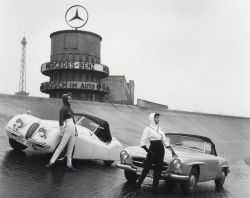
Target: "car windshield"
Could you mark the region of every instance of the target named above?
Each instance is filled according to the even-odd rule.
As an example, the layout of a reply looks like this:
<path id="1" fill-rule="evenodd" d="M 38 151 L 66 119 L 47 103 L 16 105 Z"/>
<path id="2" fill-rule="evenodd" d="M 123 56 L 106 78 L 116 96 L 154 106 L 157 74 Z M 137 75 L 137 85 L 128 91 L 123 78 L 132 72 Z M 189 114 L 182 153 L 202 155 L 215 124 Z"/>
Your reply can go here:
<path id="1" fill-rule="evenodd" d="M 89 129 L 90 131 L 94 133 L 98 127 L 99 125 L 95 122 L 94 121 L 89 119 L 90 118 L 82 117 L 84 118 L 79 121 L 78 122 L 77 124 L 84 127 Z"/>
<path id="2" fill-rule="evenodd" d="M 166 137 L 168 138 L 170 145 L 175 146 L 184 147 L 182 148 L 192 149 L 204 152 L 205 141 L 201 139 L 194 137 L 179 135 L 167 135 Z"/>
<path id="3" fill-rule="evenodd" d="M 79 121 L 83 119 L 81 118 L 86 118 L 84 116 L 76 115 L 74 115 L 75 122 L 78 124 Z"/>

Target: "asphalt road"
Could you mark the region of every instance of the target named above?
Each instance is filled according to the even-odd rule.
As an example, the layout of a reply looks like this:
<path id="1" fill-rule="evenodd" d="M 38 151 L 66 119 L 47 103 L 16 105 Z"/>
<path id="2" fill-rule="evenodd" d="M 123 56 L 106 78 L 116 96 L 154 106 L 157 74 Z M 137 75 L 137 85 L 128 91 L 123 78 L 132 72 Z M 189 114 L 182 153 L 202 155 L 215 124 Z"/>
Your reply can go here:
<path id="1" fill-rule="evenodd" d="M 122 170 L 116 168 L 114 163 L 111 167 L 104 166 L 102 162 L 85 160 L 74 160 L 73 162 L 78 171 L 70 172 L 65 169 L 65 162 L 61 162 L 57 163 L 56 167 L 50 170 L 45 169 L 44 166 L 49 160 L 49 156 L 42 153 L 33 151 L 28 149 L 22 152 L 17 152 L 11 149 L 6 136 L 1 130 L 0 137 L 0 197 L 6 198 L 11 197 L 66 197 L 87 198 L 91 197 L 116 198 L 129 198 L 136 197 L 140 198 L 157 197 L 204 197 L 221 197 L 237 197 L 246 198 L 250 197 L 250 191 L 249 187 L 250 181 L 250 159 L 240 160 L 234 160 L 233 155 L 230 161 L 230 168 L 231 172 L 227 178 L 223 189 L 216 189 L 213 181 L 209 182 L 199 183 L 195 192 L 191 195 L 187 195 L 183 194 L 178 184 L 172 191 L 168 191 L 165 187 L 164 181 L 160 181 L 160 187 L 157 193 L 151 191 L 152 179 L 147 178 L 140 190 L 134 190 L 132 186 L 126 182 Z M 249 152 L 249 146 L 248 142 L 242 142 L 238 145 L 248 148 Z M 230 145 L 230 142 L 224 142 L 225 145 Z"/>

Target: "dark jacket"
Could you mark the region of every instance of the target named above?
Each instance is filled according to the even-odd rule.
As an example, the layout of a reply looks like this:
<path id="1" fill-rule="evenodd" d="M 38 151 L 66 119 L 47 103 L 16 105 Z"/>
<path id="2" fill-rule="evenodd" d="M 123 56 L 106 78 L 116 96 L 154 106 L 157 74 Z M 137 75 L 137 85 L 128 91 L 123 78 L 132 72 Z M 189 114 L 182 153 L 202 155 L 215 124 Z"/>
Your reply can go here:
<path id="1" fill-rule="evenodd" d="M 59 125 L 62 126 L 63 126 L 63 123 L 66 119 L 73 118 L 73 110 L 70 108 L 70 104 L 68 102 L 68 94 L 65 94 L 62 96 L 63 106 L 60 110 L 59 115 Z"/>

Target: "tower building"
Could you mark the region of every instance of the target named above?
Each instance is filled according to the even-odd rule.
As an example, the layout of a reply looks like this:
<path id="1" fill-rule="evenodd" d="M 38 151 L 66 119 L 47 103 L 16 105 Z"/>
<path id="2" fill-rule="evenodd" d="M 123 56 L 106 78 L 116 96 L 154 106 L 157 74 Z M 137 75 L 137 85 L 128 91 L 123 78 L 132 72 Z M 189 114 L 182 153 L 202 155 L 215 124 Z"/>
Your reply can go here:
<path id="1" fill-rule="evenodd" d="M 68 9 L 65 15 L 65 20 L 69 26 L 75 28 L 74 30 L 63 30 L 54 32 L 50 35 L 51 41 L 51 46 L 50 61 L 41 65 L 41 73 L 49 77 L 49 81 L 41 83 L 40 87 L 40 91 L 49 95 L 50 98 L 61 98 L 62 95 L 70 92 L 73 99 L 91 101 L 117 103 L 130 104 L 134 104 L 134 81 L 126 82 L 125 76 L 109 76 L 109 67 L 105 65 L 101 64 L 101 45 L 102 37 L 95 33 L 87 31 L 77 30 L 81 27 L 85 25 L 88 20 L 88 12 L 83 6 L 75 5 Z"/>
<path id="2" fill-rule="evenodd" d="M 26 96 L 30 94 L 26 92 L 26 47 L 27 41 L 25 37 L 23 37 L 21 41 L 22 46 L 21 59 L 20 73 L 19 84 L 19 92 L 14 93 L 17 95 L 21 95 Z"/>
<path id="3" fill-rule="evenodd" d="M 51 41 L 51 51 L 50 62 L 46 63 L 41 66 L 41 73 L 50 77 L 50 81 L 42 83 L 40 87 L 41 92 L 49 94 L 51 98 L 60 98 L 64 93 L 71 92 L 73 100 L 74 99 L 103 102 L 103 97 L 109 92 L 108 85 L 101 83 L 101 79 L 109 76 L 109 68 L 106 66 L 100 63 L 100 45 L 102 37 L 92 32 L 76 30 L 64 30 L 55 32 L 50 35 Z"/>

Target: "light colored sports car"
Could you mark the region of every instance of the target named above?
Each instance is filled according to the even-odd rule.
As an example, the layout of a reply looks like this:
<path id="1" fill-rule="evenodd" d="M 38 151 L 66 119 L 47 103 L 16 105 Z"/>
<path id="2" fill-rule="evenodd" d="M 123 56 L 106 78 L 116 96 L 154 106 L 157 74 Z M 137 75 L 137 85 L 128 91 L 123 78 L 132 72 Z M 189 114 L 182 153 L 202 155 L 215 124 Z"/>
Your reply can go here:
<path id="1" fill-rule="evenodd" d="M 76 128 L 78 136 L 76 138 L 75 148 L 74 150 L 73 159 L 93 159 L 102 160 L 107 165 L 112 164 L 115 160 L 119 160 L 120 153 L 122 149 L 122 145 L 116 138 L 112 137 L 110 131 L 108 122 L 97 117 L 85 114 L 75 114 Z M 16 150 L 23 150 L 29 147 L 36 150 L 44 151 L 48 153 L 53 153 L 58 145 L 60 140 L 59 133 L 59 122 L 54 120 L 43 120 L 27 113 L 28 114 L 20 114 L 13 117 L 6 125 L 5 130 L 9 138 L 9 143 L 12 148 Z"/>
<path id="2" fill-rule="evenodd" d="M 229 173 L 229 165 L 225 158 L 217 156 L 215 145 L 209 138 L 203 136 L 184 134 L 168 133 L 166 136 L 170 143 L 170 148 L 165 150 L 164 162 L 163 165 L 161 179 L 166 180 L 166 188 L 173 188 L 175 182 L 179 182 L 184 192 L 190 193 L 194 191 L 197 182 L 203 182 L 211 180 L 214 180 L 216 187 L 222 187 L 226 177 Z M 134 182 L 137 180 L 143 169 L 143 163 L 146 157 L 146 152 L 140 146 L 131 146 L 121 151 L 120 156 L 120 163 L 116 165 L 119 168 L 124 169 L 126 179 L 130 182 Z M 153 168 L 148 172 L 148 177 L 153 177 Z"/>

